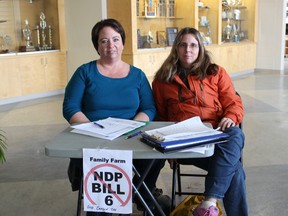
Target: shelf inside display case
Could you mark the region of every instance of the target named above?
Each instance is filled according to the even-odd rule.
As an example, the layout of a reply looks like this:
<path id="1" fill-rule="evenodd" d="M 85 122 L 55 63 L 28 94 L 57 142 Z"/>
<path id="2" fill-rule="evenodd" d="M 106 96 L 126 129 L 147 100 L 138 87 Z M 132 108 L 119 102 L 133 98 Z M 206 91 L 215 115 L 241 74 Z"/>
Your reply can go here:
<path id="1" fill-rule="evenodd" d="M 10 0 L 8 1 L 0 1 L 0 54 L 15 52 L 24 52 L 45 51 L 57 49 L 60 49 L 60 41 L 58 9 L 58 0 L 46 0 L 28 1 Z"/>
<path id="2" fill-rule="evenodd" d="M 209 2 L 202 2 L 202 1 L 198 3 L 198 8 L 197 6 L 198 12 L 198 29 L 202 36 L 203 42 L 206 45 L 211 45 L 214 41 L 214 43 L 217 41 L 215 33 L 213 35 L 212 32 L 215 32 L 215 30 L 212 31 L 213 19 L 217 19 L 216 18 L 212 16 L 210 9 L 213 11 L 213 4 L 211 8 L 211 6 L 209 6 Z"/>
<path id="3" fill-rule="evenodd" d="M 144 49 L 150 49 L 171 47 L 174 40 L 175 35 L 181 28 L 189 26 L 194 27 L 195 13 L 195 9 L 193 1 L 187 0 L 180 1 L 178 0 L 138 0 L 135 7 L 137 16 L 137 50 L 141 51 Z M 151 16 L 146 14 L 149 7 L 154 8 L 155 12 Z"/>
<path id="4" fill-rule="evenodd" d="M 255 2 L 246 0 L 239 0 L 237 1 L 223 1 L 222 6 L 221 16 L 222 26 L 222 38 L 221 43 L 235 43 L 247 41 L 255 41 L 255 16 L 255 12 L 256 8 Z"/>
<path id="5" fill-rule="evenodd" d="M 154 16 L 156 17 L 142 16 L 137 16 L 137 19 L 166 19 L 164 20 L 169 19 L 179 19 L 179 20 L 184 18 L 178 17 L 162 17 Z"/>

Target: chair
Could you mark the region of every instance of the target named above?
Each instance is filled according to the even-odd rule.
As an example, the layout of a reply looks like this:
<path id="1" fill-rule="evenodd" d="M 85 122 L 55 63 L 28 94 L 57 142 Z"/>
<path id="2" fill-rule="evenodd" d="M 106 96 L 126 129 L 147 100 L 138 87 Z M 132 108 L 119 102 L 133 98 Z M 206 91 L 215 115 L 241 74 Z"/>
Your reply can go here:
<path id="1" fill-rule="evenodd" d="M 181 172 L 181 166 L 190 165 L 191 167 L 191 164 L 187 163 L 181 163 L 181 160 L 173 164 L 172 184 L 172 195 L 171 197 L 172 201 L 171 205 L 172 211 L 175 207 L 176 201 L 175 202 L 176 195 L 180 195 L 178 196 L 185 195 L 202 195 L 205 193 L 203 192 L 184 191 L 182 190 L 181 177 L 203 178 L 205 178 L 207 174 L 208 173 L 200 168 L 196 168 L 200 170 L 198 171 L 200 172 L 194 173 Z M 239 126 L 240 129 L 242 129 L 242 123 L 240 123 Z M 178 187 L 178 190 L 176 190 L 176 183 Z M 241 160 L 243 163 L 243 160 L 241 156 Z"/>

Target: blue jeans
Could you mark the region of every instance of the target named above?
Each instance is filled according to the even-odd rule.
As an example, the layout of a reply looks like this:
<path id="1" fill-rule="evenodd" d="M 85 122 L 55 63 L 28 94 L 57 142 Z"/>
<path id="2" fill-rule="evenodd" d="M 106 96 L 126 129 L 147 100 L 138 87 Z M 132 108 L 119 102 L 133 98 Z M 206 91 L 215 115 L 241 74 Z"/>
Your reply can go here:
<path id="1" fill-rule="evenodd" d="M 227 142 L 215 145 L 215 150 L 213 156 L 208 158 L 190 159 L 182 159 L 179 161 L 180 163 L 191 164 L 208 171 L 207 176 L 205 180 L 205 190 L 204 195 L 209 197 L 213 197 L 219 199 L 223 199 L 225 210 L 228 216 L 248 216 L 248 208 L 247 204 L 246 195 L 245 174 L 241 160 L 242 150 L 244 146 L 244 135 L 241 129 L 237 127 L 231 127 L 223 131 L 229 135 L 229 141 Z"/>

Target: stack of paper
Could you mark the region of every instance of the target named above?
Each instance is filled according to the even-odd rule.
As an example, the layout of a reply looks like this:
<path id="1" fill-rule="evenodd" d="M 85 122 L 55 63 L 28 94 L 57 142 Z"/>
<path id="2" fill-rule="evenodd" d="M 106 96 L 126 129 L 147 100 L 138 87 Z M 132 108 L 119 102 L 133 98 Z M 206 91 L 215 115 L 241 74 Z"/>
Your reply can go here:
<path id="1" fill-rule="evenodd" d="M 70 126 L 74 129 L 70 132 L 77 133 L 92 136 L 104 139 L 112 140 L 124 134 L 134 130 L 145 125 L 145 123 L 143 122 L 136 121 L 132 120 L 122 119 L 109 117 L 109 118 L 101 120 L 95 122 L 91 122 L 77 125 Z"/>
<path id="2" fill-rule="evenodd" d="M 227 141 L 228 135 L 222 132 L 209 127 L 202 123 L 201 119 L 197 116 L 175 124 L 168 126 L 156 129 L 145 131 L 142 135 L 142 141 L 154 147 L 158 150 L 162 152 L 174 151 L 201 145 L 208 144 L 214 144 Z"/>

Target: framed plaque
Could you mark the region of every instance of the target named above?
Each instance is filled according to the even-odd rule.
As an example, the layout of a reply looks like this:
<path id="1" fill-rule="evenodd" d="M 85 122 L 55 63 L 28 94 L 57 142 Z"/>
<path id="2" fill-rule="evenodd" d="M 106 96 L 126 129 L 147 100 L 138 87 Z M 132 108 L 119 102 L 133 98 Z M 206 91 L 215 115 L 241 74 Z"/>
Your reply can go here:
<path id="1" fill-rule="evenodd" d="M 166 40 L 166 32 L 164 31 L 159 31 L 155 32 L 157 33 L 157 45 L 158 43 L 161 47 L 165 47 L 167 43 Z"/>
<path id="2" fill-rule="evenodd" d="M 178 28 L 176 27 L 168 27 L 167 29 L 166 27 L 167 36 L 167 40 L 168 46 L 172 46 L 176 37 L 176 36 L 178 32 Z"/>

